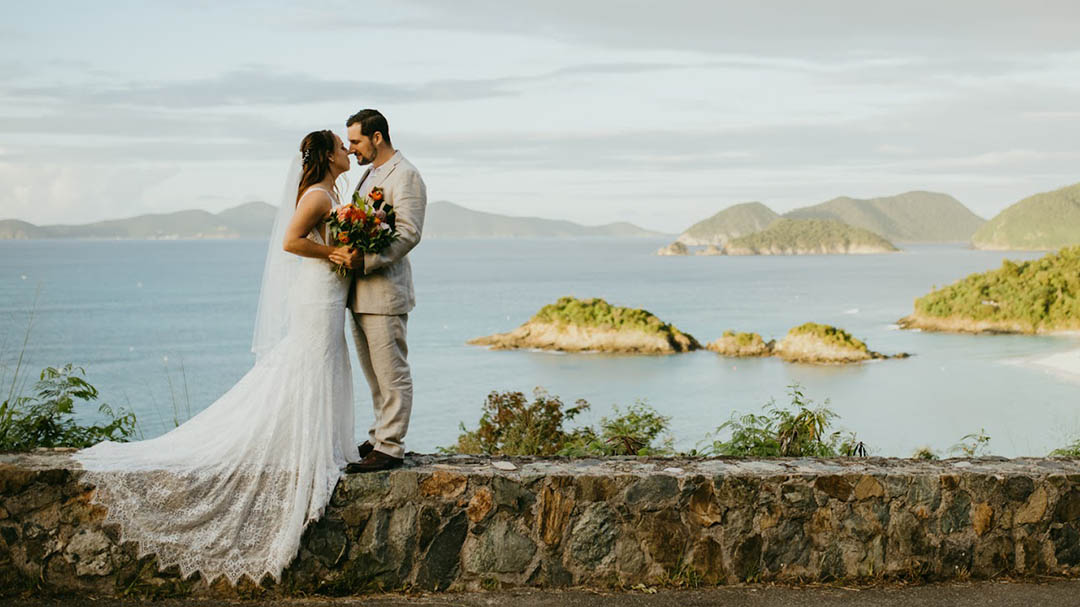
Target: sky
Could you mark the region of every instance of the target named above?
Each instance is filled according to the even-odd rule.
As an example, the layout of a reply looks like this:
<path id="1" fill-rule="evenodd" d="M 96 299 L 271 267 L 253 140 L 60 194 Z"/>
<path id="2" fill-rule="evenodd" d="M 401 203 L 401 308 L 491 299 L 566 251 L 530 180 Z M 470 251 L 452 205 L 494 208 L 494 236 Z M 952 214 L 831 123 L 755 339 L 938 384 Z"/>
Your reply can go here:
<path id="1" fill-rule="evenodd" d="M 1072 1 L 768 1 L 455 0 L 206 2 L 195 0 L 60 2 L 3 2 L 0 38 L 0 216 L 41 224 L 76 223 L 195 208 L 216 212 L 255 199 L 277 204 L 290 160 L 306 132 L 329 127 L 343 136 L 348 115 L 372 106 L 388 116 L 393 144 L 422 171 L 430 201 L 446 200 L 487 212 L 566 219 L 588 224 L 624 221 L 673 233 L 732 204 L 758 200 L 780 212 L 842 196 L 865 198 L 918 190 L 948 192 L 986 219 L 1026 196 L 1080 181 L 1080 4 Z"/>

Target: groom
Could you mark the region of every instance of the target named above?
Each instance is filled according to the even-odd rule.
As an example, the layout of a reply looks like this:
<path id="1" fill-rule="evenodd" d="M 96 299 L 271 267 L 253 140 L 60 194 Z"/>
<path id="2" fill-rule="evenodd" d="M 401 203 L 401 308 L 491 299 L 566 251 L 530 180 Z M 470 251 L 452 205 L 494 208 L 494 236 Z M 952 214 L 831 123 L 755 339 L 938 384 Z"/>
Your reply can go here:
<path id="1" fill-rule="evenodd" d="M 348 303 L 353 320 L 353 333 L 359 360 L 372 393 L 374 416 L 368 439 L 358 449 L 362 460 L 347 465 L 346 472 L 366 472 L 394 468 L 403 464 L 404 450 L 403 440 L 408 428 L 412 406 L 413 386 L 407 358 L 406 329 L 408 312 L 416 305 L 408 253 L 420 242 L 426 206 L 426 187 L 417 169 L 392 146 L 387 119 L 377 110 L 365 109 L 348 118 L 349 153 L 354 155 L 360 166 L 368 166 L 355 192 L 367 197 L 375 187 L 383 192 L 383 205 L 391 206 L 396 212 L 396 227 L 399 237 L 385 250 L 378 254 L 354 252 L 332 261 L 343 264 L 353 270 L 354 281 Z"/>

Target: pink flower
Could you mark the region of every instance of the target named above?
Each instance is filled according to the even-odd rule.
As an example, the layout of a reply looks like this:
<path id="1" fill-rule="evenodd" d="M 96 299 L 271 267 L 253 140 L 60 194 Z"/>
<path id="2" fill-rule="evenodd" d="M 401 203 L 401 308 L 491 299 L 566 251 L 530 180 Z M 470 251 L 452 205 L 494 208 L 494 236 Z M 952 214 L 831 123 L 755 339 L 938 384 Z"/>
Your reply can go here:
<path id="1" fill-rule="evenodd" d="M 344 221 L 348 218 L 349 214 L 349 208 L 351 207 L 346 206 L 342 206 L 337 210 L 336 214 L 339 221 Z"/>

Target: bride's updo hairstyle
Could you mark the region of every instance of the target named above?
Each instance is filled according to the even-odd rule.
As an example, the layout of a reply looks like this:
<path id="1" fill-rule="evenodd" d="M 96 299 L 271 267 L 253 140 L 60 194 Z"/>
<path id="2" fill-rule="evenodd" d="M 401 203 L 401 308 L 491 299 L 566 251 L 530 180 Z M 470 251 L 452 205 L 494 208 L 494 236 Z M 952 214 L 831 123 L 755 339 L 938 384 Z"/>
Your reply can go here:
<path id="1" fill-rule="evenodd" d="M 304 137 L 299 147 L 302 158 L 302 171 L 297 193 L 297 203 L 302 194 L 307 188 L 324 180 L 330 171 L 330 162 L 336 146 L 335 137 L 332 131 L 328 130 L 313 131 Z"/>

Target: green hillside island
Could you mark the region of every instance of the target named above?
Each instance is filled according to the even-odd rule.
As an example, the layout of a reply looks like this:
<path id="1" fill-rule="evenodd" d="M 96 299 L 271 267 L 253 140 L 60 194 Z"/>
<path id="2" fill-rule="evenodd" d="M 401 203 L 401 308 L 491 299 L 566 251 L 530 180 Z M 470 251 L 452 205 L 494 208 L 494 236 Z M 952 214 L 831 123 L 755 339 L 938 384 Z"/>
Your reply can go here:
<path id="1" fill-rule="evenodd" d="M 707 349 L 724 356 L 733 357 L 751 357 L 772 356 L 775 344 L 774 339 L 766 342 L 760 334 L 752 332 L 738 332 L 731 330 L 726 330 L 720 338 L 707 344 Z"/>
<path id="2" fill-rule="evenodd" d="M 868 360 L 895 358 L 906 358 L 911 355 L 905 353 L 889 356 L 870 350 L 866 344 L 843 329 L 818 323 L 808 322 L 791 329 L 779 343 L 774 340 L 766 341 L 757 333 L 726 331 L 721 338 L 708 344 L 708 349 L 726 357 L 762 357 L 775 356 L 789 362 L 824 364 L 837 364 L 856 363 Z"/>
<path id="3" fill-rule="evenodd" d="M 694 337 L 681 331 L 645 310 L 614 306 L 600 298 L 580 299 L 567 296 L 540 309 L 530 320 L 513 331 L 470 340 L 468 344 L 489 346 L 493 349 L 534 349 L 573 352 L 595 351 L 601 352 L 663 354 L 697 350 L 702 347 Z"/>
<path id="4" fill-rule="evenodd" d="M 965 333 L 1047 333 L 1080 329 L 1080 246 L 1060 249 L 1039 259 L 1017 263 L 1005 259 L 999 269 L 979 274 L 973 274 L 949 286 L 935 290 L 915 301 L 914 313 L 897 322 L 902 328 Z"/>
<path id="5" fill-rule="evenodd" d="M 587 226 L 568 221 L 528 217 L 509 216 L 473 210 L 450 202 L 441 201 L 428 204 L 425 215 L 424 238 L 501 238 L 524 237 L 550 238 L 587 237 L 619 237 L 652 238 L 665 236 L 661 233 L 649 231 L 627 222 L 618 222 L 595 226 Z"/>
<path id="6" fill-rule="evenodd" d="M 1065 246 L 1080 245 L 1080 184 L 1076 184 L 1053 191 L 1037 194 L 1024 199 L 1008 207 L 976 231 L 971 240 L 975 248 L 997 250 L 1055 250 Z"/>
<path id="7" fill-rule="evenodd" d="M 817 254 L 866 254 L 887 253 L 899 251 L 894 245 L 880 236 L 867 230 L 847 225 L 838 221 L 809 219 L 802 220 L 778 219 L 763 231 L 734 239 L 726 245 L 727 255 L 794 255 Z"/>
<path id="8" fill-rule="evenodd" d="M 708 218 L 692 225 L 677 237 L 676 242 L 689 246 L 714 245 L 723 246 L 731 239 L 763 230 L 780 216 L 760 202 L 748 202 L 731 206 Z"/>
<path id="9" fill-rule="evenodd" d="M 796 209 L 784 214 L 787 219 L 831 219 L 873 232 L 892 242 L 968 242 L 976 231 L 986 222 L 953 197 L 946 194 L 922 191 L 913 191 L 893 196 L 865 199 L 839 197 L 817 205 Z"/>
<path id="10" fill-rule="evenodd" d="M 39 226 L 18 220 L 0 220 L 0 239 L 43 239 L 52 238 L 75 239 L 179 239 L 268 238 L 276 212 L 275 207 L 263 202 L 244 203 L 216 214 L 201 210 L 190 210 L 164 214 L 146 214 L 124 219 L 111 220 L 79 225 L 53 225 Z"/>

